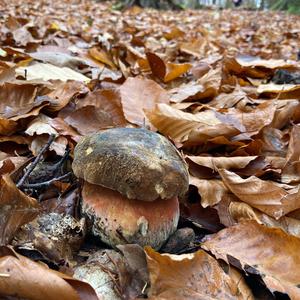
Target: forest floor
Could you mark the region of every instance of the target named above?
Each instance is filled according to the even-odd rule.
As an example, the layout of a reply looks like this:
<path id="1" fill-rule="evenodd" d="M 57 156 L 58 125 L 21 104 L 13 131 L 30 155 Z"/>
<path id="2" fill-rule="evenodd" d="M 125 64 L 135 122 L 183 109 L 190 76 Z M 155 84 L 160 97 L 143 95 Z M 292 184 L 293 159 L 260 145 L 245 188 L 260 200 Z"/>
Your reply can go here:
<path id="1" fill-rule="evenodd" d="M 113 10 L 110 3 L 100 3 L 90 0 L 49 0 L 37 1 L 5 0 L 0 3 L 0 240 L 0 298 L 5 299 L 134 299 L 140 298 L 176 300 L 194 299 L 300 299 L 300 17 L 283 13 L 239 10 L 210 10 L 160 11 L 135 7 L 122 11 Z M 81 193 L 83 183 L 74 176 L 72 169 L 74 148 L 83 136 L 114 127 L 144 127 L 162 134 L 176 146 L 189 167 L 189 192 L 180 199 L 180 218 L 177 232 L 159 251 L 126 243 L 114 250 L 90 234 L 90 225 L 81 214 L 81 205 L 85 200 Z"/>

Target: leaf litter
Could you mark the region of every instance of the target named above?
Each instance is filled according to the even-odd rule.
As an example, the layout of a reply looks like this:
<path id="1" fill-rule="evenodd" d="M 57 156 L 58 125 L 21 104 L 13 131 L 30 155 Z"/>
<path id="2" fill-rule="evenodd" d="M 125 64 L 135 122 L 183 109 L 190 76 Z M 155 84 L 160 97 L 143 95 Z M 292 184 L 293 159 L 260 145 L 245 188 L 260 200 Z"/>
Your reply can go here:
<path id="1" fill-rule="evenodd" d="M 27 1 L 13 0 L 1 2 L 0 35 L 0 172 L 1 178 L 0 221 L 0 295 L 5 298 L 16 297 L 30 299 L 137 299 L 146 296 L 150 299 L 254 299 L 261 293 L 269 294 L 269 299 L 277 299 L 278 293 L 286 294 L 292 299 L 299 299 L 300 184 L 299 125 L 300 120 L 299 41 L 300 17 L 281 13 L 222 10 L 159 11 L 134 7 L 121 12 L 113 10 L 110 3 L 94 1 Z M 187 162 L 190 174 L 190 190 L 181 200 L 181 216 L 178 231 L 162 249 L 170 249 L 170 253 L 161 254 L 148 247 L 143 249 L 136 245 L 124 245 L 112 250 L 85 234 L 87 225 L 79 212 L 80 200 L 80 184 L 72 174 L 71 165 L 74 147 L 84 135 L 115 127 L 146 127 L 165 135 L 174 143 Z M 260 292 L 251 282 L 259 283 Z"/>

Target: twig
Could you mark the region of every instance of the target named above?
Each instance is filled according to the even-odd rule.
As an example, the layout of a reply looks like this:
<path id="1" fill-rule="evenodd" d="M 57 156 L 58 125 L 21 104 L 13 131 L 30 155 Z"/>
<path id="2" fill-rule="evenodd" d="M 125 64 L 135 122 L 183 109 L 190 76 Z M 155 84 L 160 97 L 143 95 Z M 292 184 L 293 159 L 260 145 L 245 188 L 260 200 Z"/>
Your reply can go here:
<path id="1" fill-rule="evenodd" d="M 72 173 L 70 172 L 67 173 L 59 177 L 57 177 L 47 181 L 39 183 L 28 184 L 24 184 L 23 187 L 25 188 L 32 189 L 36 188 L 47 187 L 53 183 L 53 182 L 65 179 L 69 177 Z"/>
<path id="2" fill-rule="evenodd" d="M 65 162 L 68 158 L 70 153 L 70 149 L 68 145 L 67 144 L 67 148 L 64 155 L 63 156 L 56 164 L 57 168 L 56 173 L 55 171 L 54 176 L 58 176 L 61 171 L 62 173 L 62 168 Z"/>
<path id="3" fill-rule="evenodd" d="M 55 135 L 50 135 L 50 136 L 47 142 L 44 146 L 40 151 L 33 162 L 31 164 L 25 173 L 19 181 L 16 186 L 19 188 L 22 187 L 25 181 L 30 174 L 34 169 L 40 160 L 43 154 L 50 146 L 54 140 L 55 139 Z"/>

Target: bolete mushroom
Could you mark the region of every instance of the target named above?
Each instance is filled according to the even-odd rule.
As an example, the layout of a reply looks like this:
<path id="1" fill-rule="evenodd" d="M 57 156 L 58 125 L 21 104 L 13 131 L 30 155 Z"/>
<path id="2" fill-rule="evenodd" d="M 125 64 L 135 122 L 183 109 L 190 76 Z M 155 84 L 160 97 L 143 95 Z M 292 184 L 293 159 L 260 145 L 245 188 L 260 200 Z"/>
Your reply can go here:
<path id="1" fill-rule="evenodd" d="M 149 245 L 157 250 L 177 228 L 179 213 L 178 197 L 186 192 L 188 188 L 188 172 L 186 164 L 177 149 L 164 137 L 149 130 L 138 128 L 114 128 L 84 137 L 76 146 L 74 152 L 73 170 L 76 176 L 84 180 L 82 195 L 82 211 L 87 217 L 91 224 L 92 233 L 100 237 L 105 243 L 114 247 L 119 244 L 136 243 L 142 246 Z"/>

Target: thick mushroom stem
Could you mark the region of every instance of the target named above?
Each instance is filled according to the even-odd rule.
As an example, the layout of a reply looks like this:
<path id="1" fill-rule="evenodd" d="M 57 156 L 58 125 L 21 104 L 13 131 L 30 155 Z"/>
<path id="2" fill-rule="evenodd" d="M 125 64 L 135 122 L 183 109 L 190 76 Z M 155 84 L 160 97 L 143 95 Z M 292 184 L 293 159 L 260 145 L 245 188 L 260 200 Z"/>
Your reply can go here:
<path id="1" fill-rule="evenodd" d="M 114 247 L 119 244 L 137 243 L 142 246 L 149 245 L 155 249 L 159 249 L 168 238 L 177 228 L 179 217 L 179 205 L 177 197 L 169 199 L 158 199 L 152 202 L 129 199 L 117 192 L 107 188 L 97 185 L 90 184 L 85 181 L 82 193 L 82 213 L 87 216 L 92 225 L 91 230 L 93 234 L 100 237 L 102 241 Z"/>

